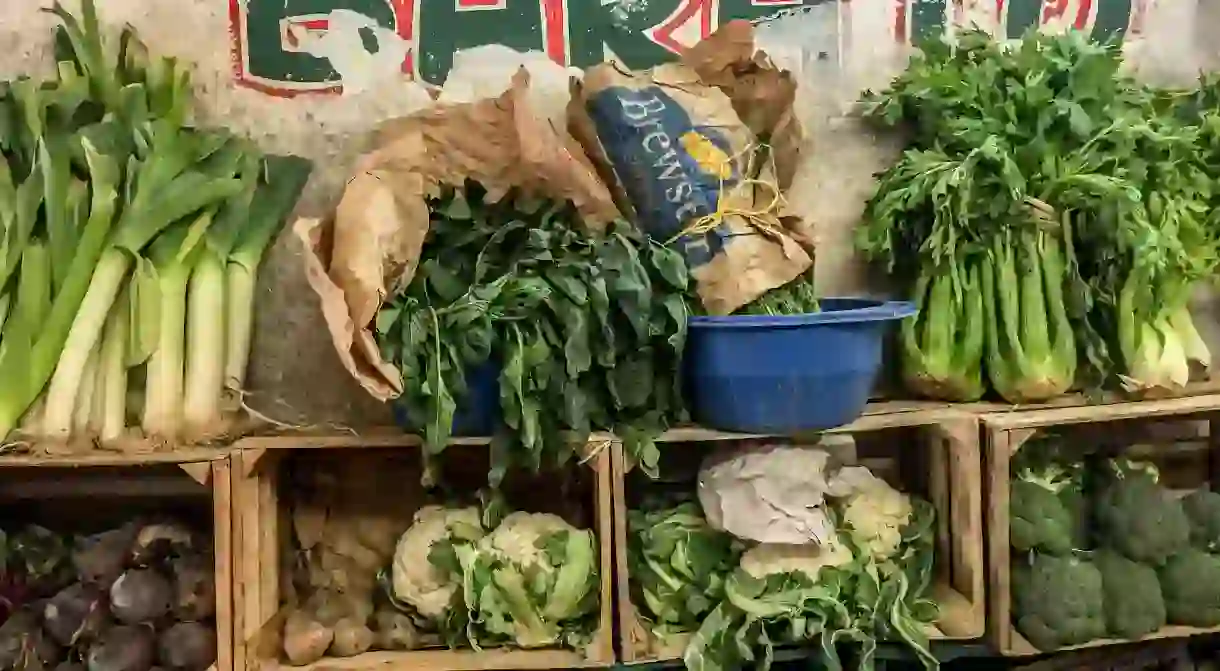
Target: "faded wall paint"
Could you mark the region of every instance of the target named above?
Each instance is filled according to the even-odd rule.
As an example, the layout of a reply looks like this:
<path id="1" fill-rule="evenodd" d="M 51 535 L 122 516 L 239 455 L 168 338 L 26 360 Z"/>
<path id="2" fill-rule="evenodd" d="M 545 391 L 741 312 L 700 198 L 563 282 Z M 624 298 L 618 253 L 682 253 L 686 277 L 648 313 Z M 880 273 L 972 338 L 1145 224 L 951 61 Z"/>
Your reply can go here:
<path id="1" fill-rule="evenodd" d="M 542 51 L 560 64 L 582 68 L 613 57 L 634 68 L 648 67 L 669 59 L 731 19 L 763 20 L 781 11 L 841 1 L 843 12 L 852 13 L 867 3 L 863 0 L 564 0 L 294 0 L 229 0 L 235 76 L 241 84 L 281 96 L 313 91 L 338 92 L 342 80 L 333 64 L 302 45 L 332 30 L 332 11 L 344 10 L 364 15 L 371 24 L 393 33 L 407 46 L 401 65 L 402 72 L 432 84 L 442 83 L 451 66 L 454 51 L 497 42 L 521 51 Z M 1121 39 L 1127 32 L 1139 32 L 1149 0 L 869 0 L 887 6 L 891 16 L 885 25 L 868 25 L 873 40 L 890 38 L 902 44 L 940 35 L 972 22 L 1014 39 L 1033 27 L 1086 30 L 1100 39 Z"/>

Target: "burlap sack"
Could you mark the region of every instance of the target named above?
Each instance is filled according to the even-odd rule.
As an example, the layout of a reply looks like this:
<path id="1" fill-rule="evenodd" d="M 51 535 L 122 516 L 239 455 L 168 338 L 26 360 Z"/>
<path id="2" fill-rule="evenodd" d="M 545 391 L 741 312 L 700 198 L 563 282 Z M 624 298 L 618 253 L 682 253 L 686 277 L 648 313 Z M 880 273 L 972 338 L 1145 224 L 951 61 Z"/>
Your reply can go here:
<path id="1" fill-rule="evenodd" d="M 680 63 L 665 64 L 644 72 L 632 72 L 610 62 L 586 70 L 583 85 L 577 86 L 569 109 L 571 130 L 594 159 L 601 175 L 613 187 L 618 204 L 655 240 L 675 243 L 688 261 L 703 307 L 711 314 L 730 314 L 775 287 L 788 283 L 812 265 L 812 235 L 791 213 L 783 196 L 795 172 L 802 134 L 792 111 L 796 83 L 754 49 L 752 27 L 741 21 L 730 23 L 686 53 Z"/>
<path id="2" fill-rule="evenodd" d="M 373 334 L 373 322 L 384 300 L 404 289 L 413 278 L 429 224 L 428 200 L 441 196 L 445 186 L 463 187 L 468 179 L 486 187 L 488 201 L 499 199 L 513 190 L 530 197 L 572 201 L 589 227 L 597 231 L 619 215 L 612 198 L 574 139 L 538 118 L 526 101 L 528 78 L 523 70 L 502 96 L 473 103 L 436 106 L 383 126 L 373 151 L 361 159 L 332 220 L 304 219 L 293 226 L 309 252 L 305 256 L 308 281 L 319 297 L 328 329 L 343 365 L 372 396 L 383 401 L 400 395 L 404 385 L 397 367 L 382 359 Z"/>

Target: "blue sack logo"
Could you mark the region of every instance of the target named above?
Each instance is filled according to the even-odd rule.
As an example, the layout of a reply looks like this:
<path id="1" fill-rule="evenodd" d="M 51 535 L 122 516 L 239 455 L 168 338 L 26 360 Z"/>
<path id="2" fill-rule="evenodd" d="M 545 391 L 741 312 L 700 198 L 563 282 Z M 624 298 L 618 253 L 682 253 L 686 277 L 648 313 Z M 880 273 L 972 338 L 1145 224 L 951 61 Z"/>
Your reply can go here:
<path id="1" fill-rule="evenodd" d="M 730 189 L 740 181 L 740 169 L 732 148 L 724 134 L 715 127 L 695 125 L 687 111 L 658 86 L 637 89 L 610 87 L 592 96 L 587 103 L 588 111 L 607 156 L 633 205 L 640 223 L 651 238 L 664 243 L 675 238 L 692 223 L 717 211 L 721 191 Z M 723 249 L 730 235 L 728 227 L 721 222 L 713 231 L 684 236 L 678 242 L 689 266 L 693 269 L 706 264 Z"/>

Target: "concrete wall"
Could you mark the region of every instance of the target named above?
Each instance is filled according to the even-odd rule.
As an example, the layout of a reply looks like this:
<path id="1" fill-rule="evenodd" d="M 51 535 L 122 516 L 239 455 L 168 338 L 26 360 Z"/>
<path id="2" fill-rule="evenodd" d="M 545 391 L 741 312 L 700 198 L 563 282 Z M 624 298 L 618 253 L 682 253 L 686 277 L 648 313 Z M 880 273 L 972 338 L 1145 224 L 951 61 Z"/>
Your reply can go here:
<path id="1" fill-rule="evenodd" d="M 275 25 L 282 42 L 261 56 L 246 42 L 248 5 L 262 0 L 97 0 L 103 20 L 115 28 L 129 22 L 139 29 L 151 51 L 194 62 L 204 121 L 224 124 L 256 138 L 267 150 L 307 154 L 321 166 L 302 209 L 306 213 L 326 212 L 339 192 L 354 158 L 366 147 L 369 130 L 383 120 L 428 104 L 426 88 L 410 77 L 421 69 L 386 59 L 397 50 L 430 59 L 429 26 L 420 24 L 417 3 L 444 3 L 471 11 L 542 12 L 536 47 L 555 59 L 579 66 L 576 29 L 594 20 L 571 12 L 596 7 L 605 21 L 602 52 L 621 51 L 638 65 L 658 60 L 736 16 L 754 18 L 805 5 L 809 12 L 771 23 L 760 30 L 764 46 L 802 78 L 801 112 L 811 130 L 809 150 L 793 192 L 800 212 L 815 225 L 819 240 L 817 276 L 821 292 L 832 296 L 883 292 L 883 288 L 869 278 L 851 248 L 852 229 L 872 188 L 872 175 L 887 166 L 899 150 L 894 139 L 873 136 L 846 114 L 848 106 L 866 88 L 881 86 L 905 64 L 910 36 L 975 24 L 1004 35 L 1018 34 L 1032 20 L 1051 30 L 1075 28 L 1123 33 L 1130 63 L 1141 75 L 1157 81 L 1185 81 L 1220 64 L 1220 0 L 1044 0 L 918 0 L 504 0 L 278 0 L 285 17 Z M 338 366 L 290 240 L 285 236 L 276 246 L 264 269 L 250 402 L 266 414 L 291 423 L 354 425 L 388 422 L 384 406 L 370 402 Z M 47 71 L 50 17 L 37 11 L 41 0 L 0 0 L 0 79 Z M 251 58 L 276 57 L 277 50 L 329 60 L 333 68 L 271 82 L 253 77 Z M 389 18 L 319 13 L 321 9 L 391 7 Z M 1220 336 L 1220 316 L 1205 299 L 1201 331 Z M 380 58 L 361 52 L 362 37 L 375 36 Z M 291 99 L 266 92 L 307 93 Z M 333 27 L 344 22 L 353 30 L 344 34 Z M 346 84 L 346 95 L 333 95 Z"/>

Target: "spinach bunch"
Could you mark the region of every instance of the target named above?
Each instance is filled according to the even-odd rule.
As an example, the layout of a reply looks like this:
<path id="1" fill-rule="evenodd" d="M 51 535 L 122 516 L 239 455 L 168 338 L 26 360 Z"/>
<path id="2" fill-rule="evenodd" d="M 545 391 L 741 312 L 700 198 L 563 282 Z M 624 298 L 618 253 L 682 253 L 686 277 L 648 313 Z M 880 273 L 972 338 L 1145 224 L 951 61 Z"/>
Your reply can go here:
<path id="1" fill-rule="evenodd" d="M 405 290 L 385 304 L 377 318 L 377 338 L 383 357 L 398 366 L 405 380 L 402 401 L 409 416 L 422 423 L 427 456 L 439 454 L 450 440 L 455 410 L 468 394 L 466 371 L 489 360 L 499 364 L 499 399 L 503 424 L 493 438 L 489 484 L 497 487 L 510 465 L 534 469 L 564 463 L 586 443 L 593 430 L 613 430 L 623 439 L 628 452 L 648 472 L 655 473 L 659 456 L 654 439 L 682 414 L 679 371 L 687 330 L 689 272 L 679 253 L 652 241 L 625 222 L 616 222 L 600 235 L 586 231 L 573 205 L 512 196 L 488 203 L 480 186 L 470 185 L 432 203 L 431 220 L 417 272 Z"/>

